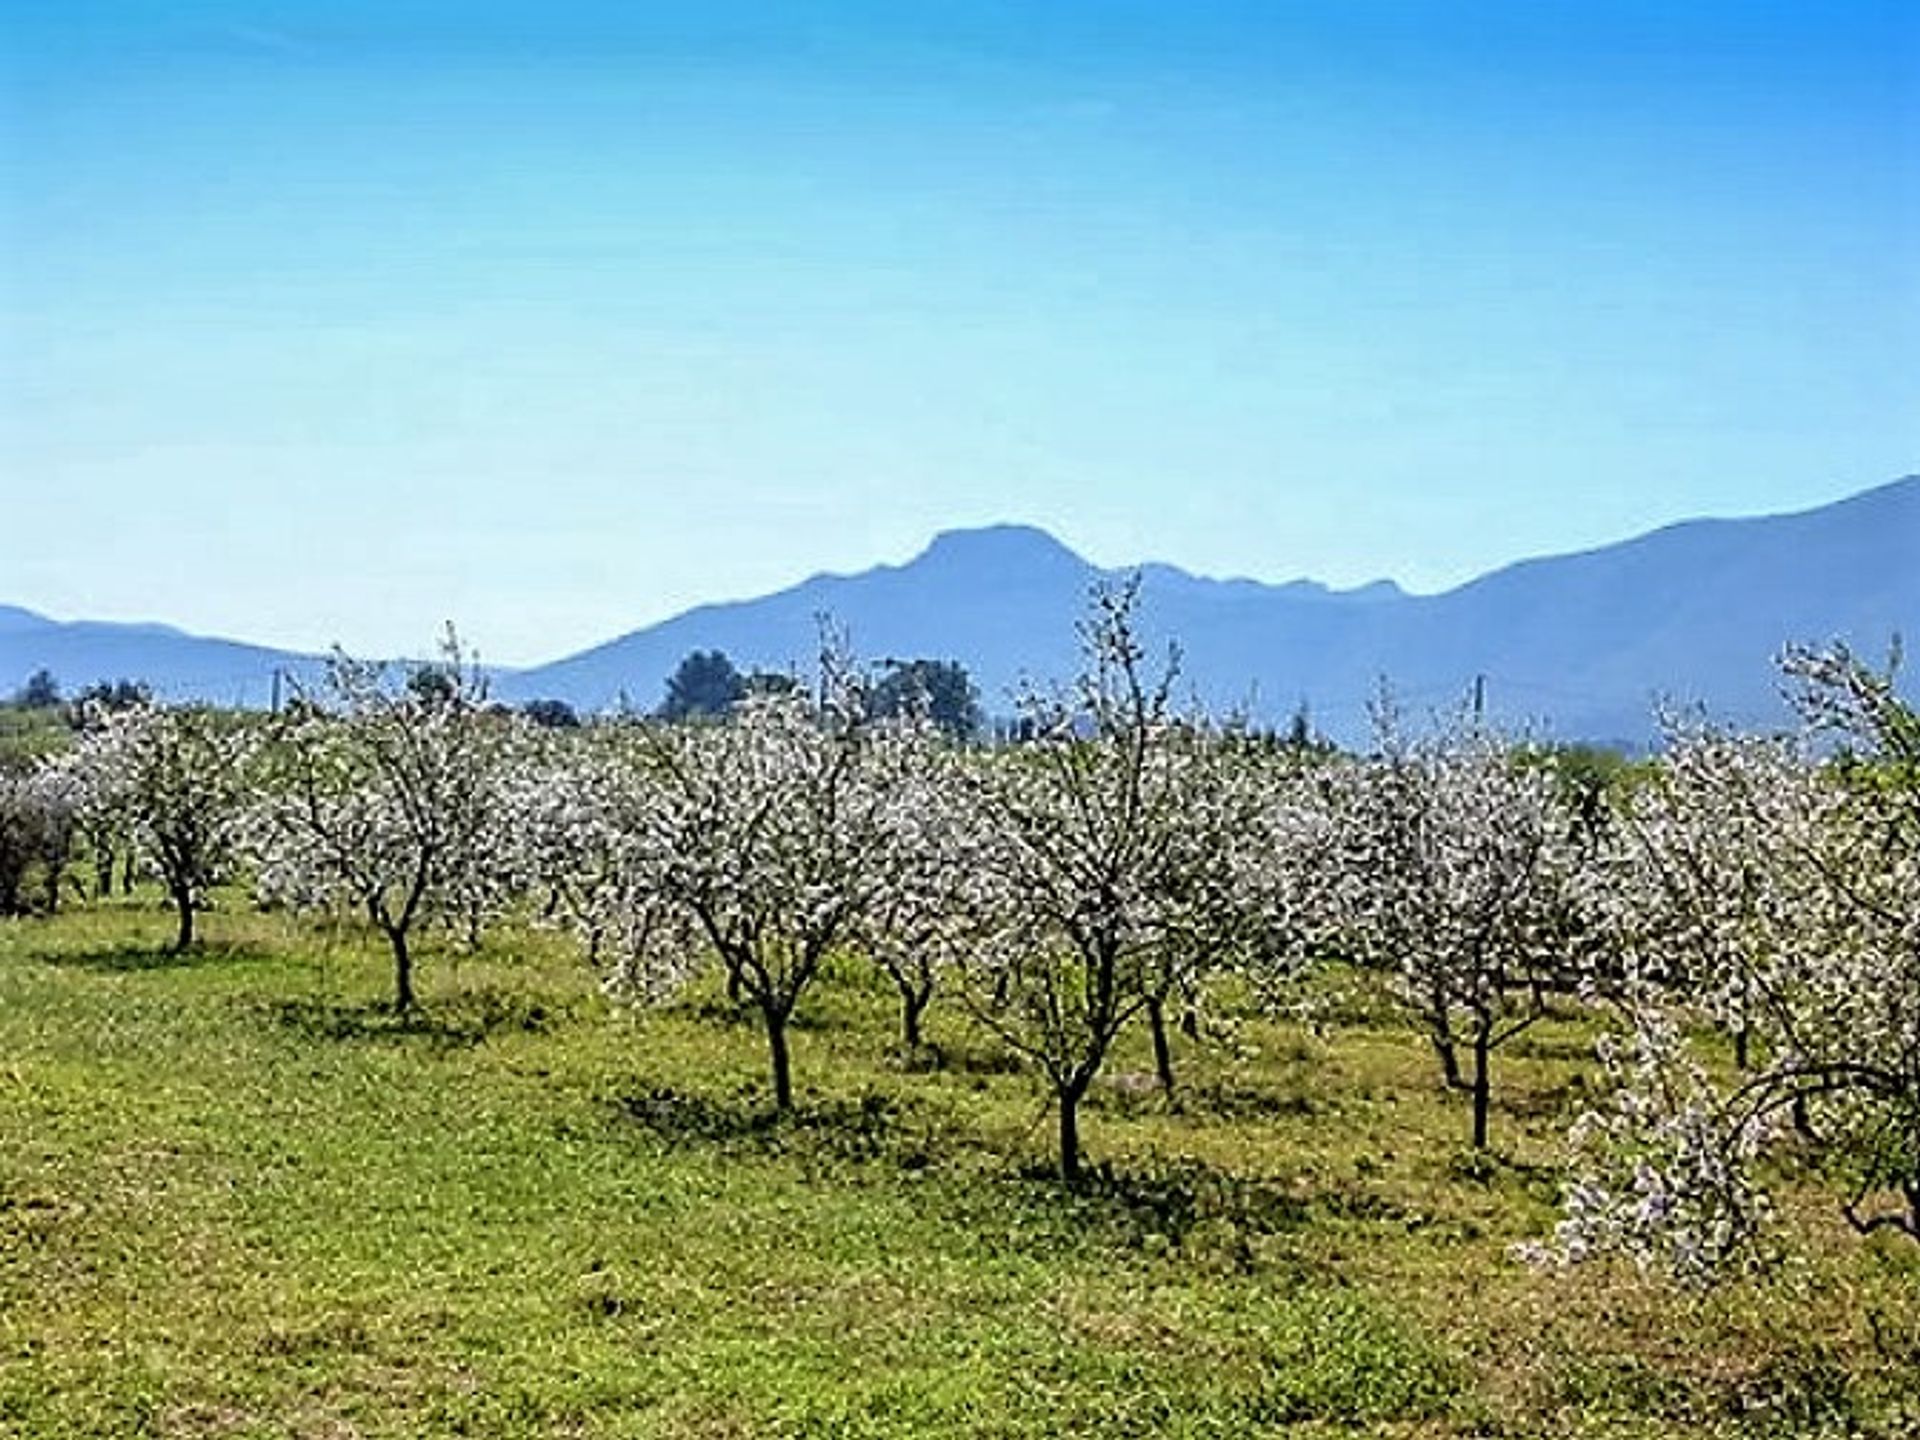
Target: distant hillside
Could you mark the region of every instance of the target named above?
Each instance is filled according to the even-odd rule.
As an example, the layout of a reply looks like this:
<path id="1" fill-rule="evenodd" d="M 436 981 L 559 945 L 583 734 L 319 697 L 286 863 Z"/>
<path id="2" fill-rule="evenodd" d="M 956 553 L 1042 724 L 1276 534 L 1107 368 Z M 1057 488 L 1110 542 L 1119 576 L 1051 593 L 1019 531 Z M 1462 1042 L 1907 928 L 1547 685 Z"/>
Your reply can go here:
<path id="1" fill-rule="evenodd" d="M 0 698 L 15 693 L 32 672 L 44 668 L 52 673 L 68 696 L 91 684 L 126 679 L 142 680 L 168 700 L 206 700 L 225 705 L 264 707 L 271 701 L 275 673 L 312 675 L 321 663 L 320 657 L 228 640 L 190 635 L 166 625 L 86 621 L 60 622 L 17 607 L 0 606 Z"/>
<path id="2" fill-rule="evenodd" d="M 1704 703 L 1728 719 L 1761 726 L 1784 719 L 1772 659 L 1784 642 L 1845 638 L 1877 658 L 1895 633 L 1920 634 L 1920 477 L 1911 477 L 1824 507 L 1786 516 L 1686 522 L 1591 552 L 1522 561 L 1437 596 L 1410 596 L 1387 580 L 1342 593 L 1305 580 L 1276 585 L 1200 577 L 1163 563 L 1142 566 L 1146 626 L 1157 639 L 1179 638 L 1188 685 L 1213 706 L 1238 705 L 1279 724 L 1304 702 L 1318 726 L 1346 742 L 1363 736 L 1366 701 L 1384 675 L 1413 710 L 1453 705 L 1480 676 L 1494 715 L 1563 737 L 1644 743 L 1656 699 Z M 1017 681 L 1065 676 L 1076 662 L 1074 622 L 1099 571 L 1042 530 L 1009 525 L 941 534 L 913 561 L 850 575 L 819 575 L 771 596 L 706 606 L 535 669 L 495 675 L 501 699 L 561 698 L 586 711 L 630 701 L 650 709 L 678 661 L 692 649 L 721 648 L 743 668 L 807 669 L 817 648 L 818 616 L 831 615 L 863 658 L 955 658 L 971 668 L 989 711 L 1004 712 Z M 49 668 L 69 692 L 97 679 L 144 678 L 166 696 L 258 705 L 268 701 L 275 668 L 309 671 L 316 657 L 184 634 L 164 626 L 56 622 L 23 610 L 0 606 L 0 694 L 16 689 L 35 668 Z"/>
<path id="3" fill-rule="evenodd" d="M 1387 581 L 1341 593 L 1304 581 L 1281 585 L 1202 578 L 1160 563 L 1143 567 L 1146 620 L 1157 635 L 1179 637 L 1190 684 L 1212 705 L 1243 705 L 1278 723 L 1304 702 L 1319 726 L 1347 741 L 1363 734 L 1366 701 L 1384 675 L 1412 708 L 1452 705 L 1483 675 L 1491 709 L 1506 721 L 1535 724 L 1560 737 L 1645 742 L 1656 700 L 1701 701 L 1731 720 L 1764 725 L 1783 718 L 1772 659 L 1785 641 L 1846 638 L 1877 657 L 1895 632 L 1920 632 L 1920 477 L 1911 477 L 1822 508 L 1787 516 L 1686 522 L 1591 552 L 1519 562 L 1438 596 L 1409 596 Z M 822 575 L 763 599 L 703 607 L 587 651 L 504 679 L 503 693 L 560 697 L 586 709 L 611 705 L 622 692 L 650 706 L 679 658 L 694 648 L 722 648 L 744 667 L 803 667 L 815 646 L 817 614 L 834 615 L 860 655 L 953 657 L 969 664 L 993 710 L 1022 676 L 1063 676 L 1074 662 L 1073 621 L 1098 570 L 1039 529 L 1003 526 L 942 534 L 914 561 L 847 576 Z"/>

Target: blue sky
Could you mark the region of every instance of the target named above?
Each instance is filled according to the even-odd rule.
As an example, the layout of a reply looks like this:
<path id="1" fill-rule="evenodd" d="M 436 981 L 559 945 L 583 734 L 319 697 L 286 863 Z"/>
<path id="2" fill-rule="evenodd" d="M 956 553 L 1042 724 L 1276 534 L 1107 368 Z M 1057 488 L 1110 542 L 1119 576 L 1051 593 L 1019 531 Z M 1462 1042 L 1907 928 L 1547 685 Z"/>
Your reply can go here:
<path id="1" fill-rule="evenodd" d="M 1208 573 L 1444 587 L 1514 557 L 1598 545 L 1686 515 L 1800 509 L 1920 469 L 1920 8 L 1910 4 L 1527 0 L 845 3 L 7 0 L 0 48 L 0 599 L 63 616 L 149 618 L 279 643 L 420 652 L 449 617 L 494 661 L 546 659 L 700 603 L 911 556 L 938 529 L 1010 519 L 1042 524 L 1102 564 L 1157 557 Z"/>

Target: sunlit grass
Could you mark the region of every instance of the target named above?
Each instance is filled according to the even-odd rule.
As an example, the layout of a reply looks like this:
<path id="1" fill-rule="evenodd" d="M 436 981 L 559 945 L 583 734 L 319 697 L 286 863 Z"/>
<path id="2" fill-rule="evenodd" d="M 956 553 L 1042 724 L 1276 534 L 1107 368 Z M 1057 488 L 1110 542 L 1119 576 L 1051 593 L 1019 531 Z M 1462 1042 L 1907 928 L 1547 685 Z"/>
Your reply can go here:
<path id="1" fill-rule="evenodd" d="M 1859 1243 L 1813 1197 L 1796 1207 L 1795 1260 L 1769 1278 L 1700 1300 L 1615 1268 L 1565 1276 L 1532 1272 L 1509 1249 L 1551 1225 L 1560 1134 L 1584 1096 L 1591 1031 L 1576 1019 L 1549 1023 L 1501 1058 L 1491 1164 L 1467 1153 L 1465 1107 L 1440 1089 L 1429 1052 L 1366 999 L 1332 1009 L 1324 1031 L 1249 1021 L 1237 1053 L 1183 1049 L 1184 1114 L 1149 1090 L 1144 1046 L 1124 1048 L 1085 1117 L 1093 1183 L 1072 1195 L 1044 1176 L 1050 1131 L 1038 1091 L 949 1012 L 931 1020 L 947 1062 L 936 1070 L 897 1054 L 888 987 L 843 962 L 796 1030 L 797 1115 L 770 1118 L 760 1035 L 709 992 L 645 1018 L 608 1008 L 572 951 L 547 935 L 512 932 L 475 957 L 442 947 L 423 966 L 424 1016 L 395 1020 L 379 946 L 233 905 L 207 918 L 204 950 L 177 961 L 164 909 L 141 901 L 0 928 L 0 1432 L 23 1435 L 1242 1435 L 1253 1432 L 1449 1435 L 1911 1434 L 1920 1428 L 1920 1254 L 1892 1239 Z"/>

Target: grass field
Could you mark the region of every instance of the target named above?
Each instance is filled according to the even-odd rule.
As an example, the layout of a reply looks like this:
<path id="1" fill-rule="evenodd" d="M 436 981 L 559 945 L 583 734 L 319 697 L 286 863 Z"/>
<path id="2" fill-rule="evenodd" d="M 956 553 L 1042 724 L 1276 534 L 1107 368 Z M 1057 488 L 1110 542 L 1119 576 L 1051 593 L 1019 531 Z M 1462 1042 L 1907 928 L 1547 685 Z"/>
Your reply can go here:
<path id="1" fill-rule="evenodd" d="M 711 994 L 643 1018 L 608 1009 L 570 949 L 542 935 L 508 936 L 481 956 L 427 958 L 421 1021 L 390 1019 L 380 952 L 355 933 L 329 934 L 232 906 L 206 918 L 204 952 L 174 961 L 164 909 L 137 901 L 45 921 L 0 922 L 0 1433 L 25 1436 L 990 1435 L 1920 1435 L 1920 1246 L 1852 1237 L 1814 1197 L 1790 1207 L 1792 1259 L 1767 1277 L 1700 1299 L 1616 1269 L 1536 1274 L 1508 1252 L 1552 1224 L 1561 1134 L 1583 1095 L 1591 1033 L 1566 1022 L 1525 1037 L 1496 1072 L 1495 1159 L 1468 1156 L 1464 1104 L 1440 1092 L 1429 1053 L 1363 996 L 1333 1004 L 1324 1032 L 1249 1022 L 1240 1054 L 1185 1050 L 1186 1113 L 1175 1115 L 1143 1083 L 1144 1055 L 1124 1053 L 1084 1118 L 1096 1181 L 1072 1195 L 1044 1175 L 1051 1130 L 1036 1089 L 949 1013 L 931 1017 L 945 1067 L 905 1065 L 892 1047 L 890 991 L 847 962 L 815 996 L 796 1037 L 797 1115 L 768 1119 L 760 1035 Z"/>

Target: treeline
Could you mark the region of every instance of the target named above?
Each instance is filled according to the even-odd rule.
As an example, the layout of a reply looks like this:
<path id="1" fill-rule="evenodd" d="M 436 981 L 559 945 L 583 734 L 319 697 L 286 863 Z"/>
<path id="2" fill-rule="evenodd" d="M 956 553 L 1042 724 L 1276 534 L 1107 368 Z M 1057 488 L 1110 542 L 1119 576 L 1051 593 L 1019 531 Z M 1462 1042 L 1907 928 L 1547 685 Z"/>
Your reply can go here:
<path id="1" fill-rule="evenodd" d="M 1675 716 L 1663 756 L 1639 765 L 1512 742 L 1462 712 L 1416 729 L 1382 695 L 1368 754 L 1343 755 L 1303 733 L 1270 737 L 1179 703 L 1177 656 L 1151 656 L 1137 635 L 1132 586 L 1095 591 L 1075 680 L 1018 696 L 1018 744 L 976 745 L 978 705 L 958 668 L 920 662 L 862 667 L 828 643 L 811 683 L 741 676 L 714 651 L 688 657 L 658 714 L 565 725 L 493 706 L 458 648 L 403 677 L 340 657 L 321 686 L 268 717 L 143 703 L 85 708 L 72 749 L 0 780 L 0 905 L 53 904 L 71 868 L 112 884 L 114 857 L 136 857 L 173 900 L 183 950 L 213 887 L 243 881 L 260 905 L 360 915 L 388 945 L 396 1009 L 413 1008 L 424 938 L 470 946 L 507 919 L 566 929 L 616 1000 L 659 1004 L 711 969 L 760 1021 L 774 1106 L 793 1105 L 791 1030 L 831 956 L 862 956 L 898 990 L 902 1045 L 924 1048 L 926 1012 L 939 1004 L 991 1036 L 1040 1080 L 1053 1100 L 1060 1175 L 1081 1177 L 1080 1107 L 1129 1027 L 1145 1030 L 1168 1103 L 1178 1104 L 1178 1049 L 1207 1039 L 1224 994 L 1285 1003 L 1308 974 L 1333 964 L 1377 971 L 1464 1105 L 1472 1144 L 1489 1144 L 1500 1050 L 1558 1008 L 1584 1007 L 1608 1020 L 1605 1097 L 1575 1127 L 1566 1217 L 1542 1259 L 1622 1252 L 1702 1280 L 1751 1255 L 1769 1212 L 1763 1181 L 1782 1152 L 1832 1186 L 1856 1227 L 1920 1235 L 1920 724 L 1887 675 L 1841 649 L 1787 655 L 1806 727 L 1792 736 L 1748 737 Z"/>

